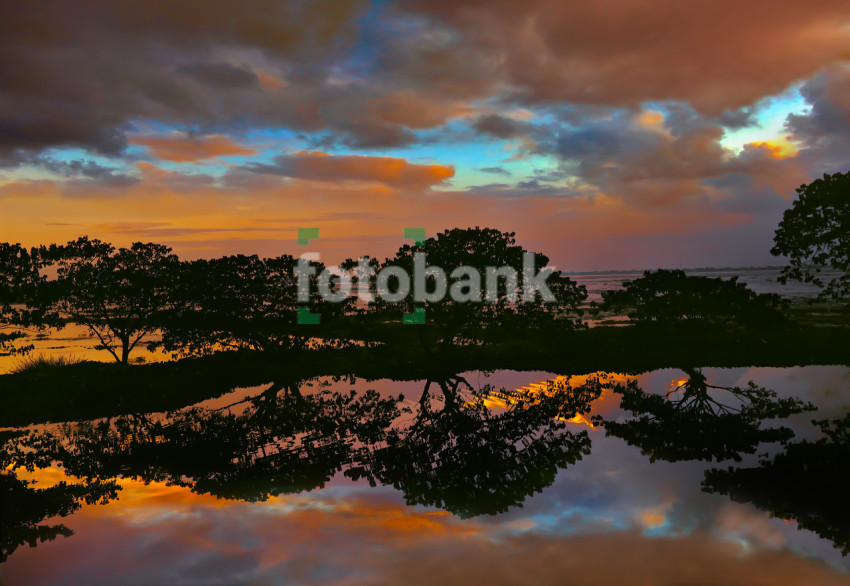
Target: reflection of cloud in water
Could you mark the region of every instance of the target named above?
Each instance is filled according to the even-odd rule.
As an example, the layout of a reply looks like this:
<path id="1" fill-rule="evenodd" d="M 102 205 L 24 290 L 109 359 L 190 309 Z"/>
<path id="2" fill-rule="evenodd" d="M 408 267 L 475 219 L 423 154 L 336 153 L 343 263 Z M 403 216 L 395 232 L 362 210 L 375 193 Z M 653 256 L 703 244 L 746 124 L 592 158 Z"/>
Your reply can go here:
<path id="1" fill-rule="evenodd" d="M 591 413 L 596 414 L 603 412 L 602 407 L 618 399 L 612 396 L 611 389 L 613 385 L 633 380 L 635 376 L 616 373 L 600 372 L 581 375 L 558 375 L 539 382 L 534 382 L 511 390 L 507 389 L 494 389 L 484 397 L 484 403 L 488 408 L 497 409 L 505 409 L 519 400 L 527 400 L 542 394 L 546 395 L 559 392 L 568 392 L 572 389 L 592 383 L 600 385 L 601 395 L 591 403 L 588 413 L 578 413 L 570 418 L 556 418 L 560 420 L 580 425 L 593 429 L 597 428 L 590 419 Z"/>
<path id="2" fill-rule="evenodd" d="M 3 569 L 7 583 L 72 584 L 228 583 L 281 584 L 384 584 L 483 583 L 496 584 L 533 583 L 608 584 L 650 584 L 667 583 L 811 585 L 828 586 L 846 583 L 846 576 L 782 547 L 781 537 L 752 516 L 725 509 L 718 521 L 726 535 L 699 530 L 685 534 L 648 537 L 640 527 L 612 528 L 607 531 L 564 533 L 535 530 L 534 520 L 504 520 L 500 525 L 506 531 L 494 533 L 492 524 L 460 520 L 439 511 L 403 506 L 389 489 L 325 490 L 307 494 L 277 497 L 263 504 L 224 503 L 190 494 L 186 489 L 155 484 L 135 486 L 135 492 L 122 491 L 122 503 L 86 508 L 71 520 L 76 536 L 45 544 L 40 549 L 23 550 Z M 645 527 L 658 521 L 650 508 L 641 512 Z M 84 562 L 94 550 L 101 558 L 96 567 Z M 758 547 L 749 546 L 752 534 L 765 533 Z M 40 551 L 51 558 L 46 564 Z"/>
<path id="3" fill-rule="evenodd" d="M 553 484 L 501 515 L 463 520 L 433 507 L 405 506 L 402 493 L 390 487 L 372 487 L 337 474 L 319 491 L 271 497 L 267 502 L 250 504 L 191 493 L 187 488 L 121 479 L 120 501 L 85 508 L 64 521 L 77 535 L 16 552 L 3 570 L 7 583 L 88 584 L 125 582 L 129 572 L 138 578 L 136 583 L 221 582 L 270 584 L 399 583 L 450 581 L 506 583 L 527 581 L 532 575 L 535 582 L 606 583 L 653 584 L 662 581 L 684 583 L 846 584 L 850 558 L 842 558 L 829 542 L 748 505 L 731 502 L 727 497 L 700 492 L 700 483 L 709 464 L 700 462 L 650 463 L 636 448 L 596 431 L 591 454 L 558 474 Z M 796 396 L 820 404 L 822 412 L 802 415 L 803 419 L 835 417 L 846 412 L 850 367 L 820 366 L 779 369 L 769 368 L 703 369 L 710 383 L 725 386 L 743 385 L 750 379 L 785 396 Z M 500 371 L 466 376 L 475 385 L 540 390 L 547 380 L 562 379 L 574 386 L 587 379 L 552 374 Z M 337 383 L 338 390 L 380 388 L 381 394 L 402 392 L 413 397 L 422 390 L 422 381 L 358 381 Z M 682 370 L 664 369 L 637 376 L 640 386 L 649 392 L 665 393 L 682 380 Z M 593 404 L 593 412 L 617 413 L 619 395 L 607 392 Z M 96 570 L 80 561 L 96 550 L 103 561 Z M 62 474 L 58 469 L 36 472 L 43 481 L 56 482 Z M 607 375 L 623 382 L 632 377 Z"/>

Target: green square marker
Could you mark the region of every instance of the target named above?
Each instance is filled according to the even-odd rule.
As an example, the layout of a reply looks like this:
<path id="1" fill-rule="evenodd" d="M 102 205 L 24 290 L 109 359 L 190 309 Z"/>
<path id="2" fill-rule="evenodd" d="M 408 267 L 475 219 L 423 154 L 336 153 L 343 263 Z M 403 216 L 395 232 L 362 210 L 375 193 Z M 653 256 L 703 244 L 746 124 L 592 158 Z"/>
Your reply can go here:
<path id="1" fill-rule="evenodd" d="M 404 228 L 404 238 L 414 240 L 415 245 L 424 245 L 426 238 L 426 232 L 425 228 Z"/>
<path id="2" fill-rule="evenodd" d="M 311 313 L 308 308 L 298 308 L 297 315 L 297 323 L 300 324 L 312 325 L 316 325 L 320 324 L 320 315 Z"/>
<path id="3" fill-rule="evenodd" d="M 304 246 L 309 245 L 310 240 L 319 239 L 319 228 L 298 228 L 298 235 L 297 237 L 299 246 Z"/>
<path id="4" fill-rule="evenodd" d="M 403 314 L 403 324 L 407 324 L 424 325 L 426 322 L 426 310 L 423 308 L 414 308 L 413 314 Z"/>

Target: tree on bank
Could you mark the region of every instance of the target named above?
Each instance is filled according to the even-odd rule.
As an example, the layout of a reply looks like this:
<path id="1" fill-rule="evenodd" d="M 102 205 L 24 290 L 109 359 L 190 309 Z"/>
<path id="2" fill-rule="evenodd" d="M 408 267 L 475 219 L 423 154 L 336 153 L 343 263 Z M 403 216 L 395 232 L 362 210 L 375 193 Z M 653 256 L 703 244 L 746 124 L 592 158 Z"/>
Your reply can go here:
<path id="1" fill-rule="evenodd" d="M 161 345 L 164 349 L 184 356 L 209 354 L 222 350 L 274 350 L 304 348 L 308 343 L 313 330 L 298 326 L 299 310 L 330 317 L 328 312 L 343 311 L 350 302 L 322 303 L 315 276 L 310 279 L 309 302 L 299 302 L 299 284 L 295 270 L 299 259 L 288 255 L 270 258 L 261 258 L 255 255 L 234 255 L 207 260 L 203 259 L 182 263 L 178 275 L 171 284 L 171 309 L 166 315 Z M 320 273 L 323 267 L 314 262 L 315 274 Z"/>
<path id="2" fill-rule="evenodd" d="M 30 264 L 28 252 L 18 244 L 0 243 L 0 351 L 13 353 L 18 351 L 12 343 L 26 335 L 16 326 L 18 310 L 15 306 L 15 302 L 19 301 L 19 292 L 27 271 L 25 267 Z"/>
<path id="3" fill-rule="evenodd" d="M 63 246 L 42 247 L 40 255 L 56 269 L 57 279 L 41 283 L 44 315 L 54 315 L 86 327 L 100 342 L 100 348 L 107 350 L 118 363 L 127 364 L 130 354 L 146 336 L 158 330 L 164 314 L 172 305 L 171 289 L 179 262 L 168 247 L 157 244 L 136 242 L 129 248 L 116 249 L 111 245 L 98 240 L 82 237 Z"/>
<path id="4" fill-rule="evenodd" d="M 614 392 L 621 395 L 620 408 L 630 413 L 630 417 L 608 420 L 598 415 L 592 419 L 605 427 L 606 435 L 618 437 L 639 448 L 651 461 L 662 460 L 672 462 L 692 460 L 719 461 L 730 459 L 741 462 L 741 454 L 753 454 L 765 442 L 786 442 L 795 435 L 790 428 L 773 424 L 774 420 L 785 419 L 792 415 L 816 409 L 813 405 L 792 397 L 781 399 L 775 391 L 750 383 L 745 387 L 726 387 L 709 384 L 705 375 L 699 369 L 683 368 L 688 377 L 665 394 L 646 392 L 639 387 L 635 379 L 614 387 Z"/>
<path id="5" fill-rule="evenodd" d="M 819 298 L 837 301 L 850 301 L 850 172 L 825 176 L 797 189 L 798 196 L 791 209 L 786 210 L 775 234 L 772 255 L 789 257 L 789 265 L 783 269 L 780 282 L 785 283 L 789 280 L 811 283 L 823 288 Z M 839 274 L 827 282 L 822 279 L 821 274 L 826 268 Z"/>
<path id="6" fill-rule="evenodd" d="M 476 227 L 463 229 L 457 228 L 442 232 L 420 244 L 402 246 L 393 258 L 386 260 L 381 267 L 382 272 L 395 270 L 412 277 L 408 295 L 397 302 L 384 303 L 384 307 L 408 314 L 424 309 L 426 322 L 439 328 L 444 343 L 461 342 L 478 339 L 497 328 L 537 328 L 546 326 L 576 329 L 583 327 L 581 306 L 587 296 L 586 288 L 550 268 L 546 271 L 549 258 L 539 253 L 531 254 L 516 242 L 514 233 Z M 527 277 L 547 272 L 544 282 L 554 299 L 548 300 L 534 292 Z M 416 273 L 424 273 L 425 277 L 418 285 L 424 292 L 425 301 L 416 303 Z M 398 291 L 398 279 L 389 278 L 388 285 L 389 291 Z M 439 280 L 435 274 L 439 270 L 445 278 Z"/>
<path id="7" fill-rule="evenodd" d="M 42 286 L 44 279 L 39 272 L 42 262 L 37 250 L 28 250 L 19 244 L 0 243 L 0 352 L 10 354 L 25 354 L 33 348 L 32 344 L 21 345 L 15 342 L 27 337 L 26 330 L 43 329 L 55 324 L 44 311 L 39 310 L 40 302 L 39 297 L 43 292 Z"/>
<path id="8" fill-rule="evenodd" d="M 780 311 L 781 299 L 777 294 L 757 294 L 734 277 L 728 280 L 698 276 L 687 276 L 683 270 L 660 270 L 654 271 L 645 271 L 642 277 L 623 283 L 625 289 L 602 292 L 603 302 L 600 307 L 604 311 L 626 311 L 631 321 L 637 324 L 651 324 L 668 325 L 679 323 L 718 325 L 731 323 L 753 326 L 765 326 L 783 323 L 787 320 Z"/>

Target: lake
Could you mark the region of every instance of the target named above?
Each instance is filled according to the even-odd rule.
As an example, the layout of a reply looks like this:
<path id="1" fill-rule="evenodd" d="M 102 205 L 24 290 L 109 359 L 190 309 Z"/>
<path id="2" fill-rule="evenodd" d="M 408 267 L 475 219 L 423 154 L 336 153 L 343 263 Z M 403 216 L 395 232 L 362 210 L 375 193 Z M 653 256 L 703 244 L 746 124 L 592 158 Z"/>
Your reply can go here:
<path id="1" fill-rule="evenodd" d="M 693 583 L 848 584 L 850 561 L 836 545 L 850 540 L 847 518 L 811 521 L 826 504 L 811 490 L 811 511 L 772 516 L 771 499 L 756 495 L 738 500 L 701 489 L 707 469 L 758 468 L 759 455 L 770 458 L 786 449 L 779 441 L 757 441 L 752 453 L 702 460 L 665 442 L 682 433 L 680 413 L 665 420 L 665 437 L 655 437 L 646 429 L 635 435 L 608 435 L 595 416 L 623 424 L 639 416 L 622 408 L 618 385 L 636 384 L 649 394 L 684 398 L 704 376 L 710 398 L 734 410 L 744 404 L 726 388 L 747 388 L 748 380 L 776 392 L 775 401 L 796 396 L 817 406 L 818 411 L 746 423 L 736 419 L 702 418 L 697 434 L 713 434 L 710 447 L 772 427 L 784 427 L 796 434 L 788 442 L 815 441 L 825 434 L 811 419 L 840 419 L 850 412 L 850 367 L 810 366 L 786 368 L 744 368 L 664 369 L 636 375 L 610 373 L 576 376 L 558 372 L 472 371 L 426 381 L 327 377 L 279 383 L 261 399 L 250 401 L 268 387 L 241 388 L 178 413 L 137 416 L 120 423 L 31 426 L 29 431 L 48 432 L 59 444 L 36 443 L 5 454 L 19 463 L 25 452 L 42 457 L 41 468 L 17 469 L 18 479 L 38 482 L 28 489 L 15 486 L 2 506 L 25 528 L 36 527 L 2 566 L 4 584 L 341 584 L 520 583 L 565 582 L 572 584 L 689 584 Z M 64 480 L 79 487 L 79 509 L 64 517 L 54 516 Z M 114 481 L 114 496 L 106 495 L 91 483 Z M 32 489 L 60 486 L 55 496 L 33 496 Z M 797 491 L 813 489 L 801 474 Z"/>

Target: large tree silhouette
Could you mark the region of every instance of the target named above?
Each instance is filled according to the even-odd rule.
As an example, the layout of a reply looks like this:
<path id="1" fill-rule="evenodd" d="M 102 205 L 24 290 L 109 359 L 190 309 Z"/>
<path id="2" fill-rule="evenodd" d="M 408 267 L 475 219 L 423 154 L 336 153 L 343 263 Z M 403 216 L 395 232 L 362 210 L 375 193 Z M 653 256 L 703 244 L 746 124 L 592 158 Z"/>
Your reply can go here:
<path id="1" fill-rule="evenodd" d="M 786 319 L 779 310 L 781 303 L 780 296 L 773 294 L 757 294 L 734 277 L 728 280 L 698 276 L 687 276 L 683 270 L 645 271 L 641 278 L 624 282 L 622 290 L 611 290 L 603 292 L 602 311 L 626 311 L 631 321 L 640 324 L 706 324 L 710 325 L 733 324 L 764 326 L 784 323 Z"/>
<path id="2" fill-rule="evenodd" d="M 783 269 L 780 281 L 784 283 L 790 280 L 812 283 L 823 288 L 820 298 L 842 301 L 850 301 L 850 172 L 844 173 L 826 174 L 821 178 L 799 187 L 792 208 L 785 211 L 774 238 L 774 246 L 771 250 L 771 254 L 789 257 L 789 265 Z M 821 276 L 823 268 L 837 271 L 838 275 L 825 283 Z"/>
<path id="3" fill-rule="evenodd" d="M 307 344 L 310 332 L 296 326 L 299 309 L 314 313 L 344 311 L 345 303 L 339 308 L 331 307 L 337 304 L 323 304 L 313 278 L 309 303 L 301 303 L 298 299 L 298 281 L 294 272 L 298 259 L 288 255 L 264 259 L 257 256 L 234 255 L 207 260 L 199 260 L 183 264 L 177 278 L 172 284 L 173 311 L 168 314 L 168 321 L 161 342 L 164 349 L 183 355 L 202 355 L 221 350 L 238 349 L 272 350 L 302 348 Z"/>
<path id="4" fill-rule="evenodd" d="M 555 302 L 547 303 L 539 296 L 525 298 L 526 291 L 523 287 L 523 255 L 528 252 L 516 243 L 514 233 L 476 227 L 463 229 L 457 228 L 442 232 L 420 244 L 412 245 L 407 244 L 400 248 L 394 257 L 385 261 L 380 268 L 398 267 L 413 276 L 416 253 L 424 253 L 426 257 L 425 267 L 429 271 L 438 268 L 444 271 L 451 287 L 442 295 L 435 295 L 433 300 L 415 304 L 412 293 L 399 303 L 386 304 L 398 313 L 412 314 L 417 308 L 424 309 L 427 322 L 438 328 L 444 343 L 460 343 L 485 339 L 493 330 L 521 327 L 527 329 L 546 327 L 559 327 L 563 329 L 575 329 L 583 327 L 580 307 L 587 296 L 587 288 L 552 270 L 545 281 L 555 298 Z M 505 268 L 516 272 L 516 283 L 510 283 L 506 277 L 498 278 L 498 287 L 488 293 L 486 284 L 487 268 Z M 537 252 L 534 256 L 536 268 L 541 269 L 548 265 L 549 258 Z M 434 294 L 436 281 L 432 275 L 426 278 L 426 291 Z M 395 283 L 391 278 L 390 289 L 394 291 Z M 473 268 L 480 278 L 469 272 Z"/>
<path id="5" fill-rule="evenodd" d="M 30 332 L 58 325 L 58 321 L 44 310 L 41 298 L 45 294 L 44 287 L 45 277 L 40 274 L 43 262 L 37 250 L 29 250 L 18 244 L 0 243 L 0 352 L 15 354 L 24 354 L 32 349 L 33 345 L 19 342 Z"/>
<path id="6" fill-rule="evenodd" d="M 114 480 L 91 479 L 87 481 L 71 482 L 63 481 L 47 487 L 39 487 L 35 481 L 23 480 L 17 477 L 17 469 L 24 468 L 30 471 L 50 466 L 52 457 L 56 452 L 56 439 L 50 435 L 19 431 L 0 431 L 0 467 L 3 471 L 0 475 L 0 492 L 4 496 L 0 501 L 0 561 L 4 561 L 19 547 L 23 545 L 34 547 L 43 542 L 71 536 L 74 532 L 63 524 L 44 523 L 49 519 L 68 516 L 81 508 L 83 502 L 90 504 L 105 503 L 117 497 L 117 492 L 120 488 Z"/>
<path id="7" fill-rule="evenodd" d="M 474 391 L 458 376 L 444 376 L 426 383 L 422 396 L 414 403 L 404 403 L 404 396 L 383 397 L 374 391 L 361 392 L 337 390 L 348 382 L 345 377 L 317 381 L 311 392 L 302 392 L 305 382 L 283 377 L 257 396 L 216 410 L 195 408 L 179 411 L 163 419 L 137 415 L 80 424 L 66 424 L 29 456 L 43 462 L 59 462 L 67 473 L 90 482 L 121 477 L 172 483 L 221 498 L 260 501 L 279 494 L 306 491 L 321 487 L 336 473 L 392 485 L 402 491 L 409 502 L 440 506 L 460 516 L 494 514 L 522 504 L 525 498 L 552 483 L 558 471 L 588 454 L 591 442 L 586 432 L 572 433 L 564 420 L 588 411 L 590 402 L 600 394 L 601 387 L 591 384 L 574 388 L 553 383 L 538 393 L 499 393 L 511 396 L 507 408 L 489 405 L 494 390 L 488 387 Z"/>
<path id="8" fill-rule="evenodd" d="M 352 460 L 363 446 L 385 439 L 386 430 L 398 414 L 398 397 L 383 398 L 373 391 L 362 393 L 332 391 L 322 387 L 315 393 L 303 394 L 297 388 L 304 381 L 280 380 L 255 397 L 241 402 L 242 411 L 234 412 L 237 404 L 218 410 L 194 408 L 175 413 L 164 420 L 155 420 L 142 415 L 105 420 L 92 425 L 65 425 L 52 458 L 62 463 L 68 474 L 86 478 L 134 477 L 144 481 L 161 481 L 188 487 L 198 493 L 208 493 L 220 498 L 261 501 L 278 494 L 308 491 L 320 487 Z"/>
<path id="9" fill-rule="evenodd" d="M 158 331 L 162 322 L 162 317 L 172 302 L 171 289 L 179 262 L 168 247 L 157 244 L 136 242 L 129 248 L 115 249 L 111 244 L 82 237 L 63 246 L 42 247 L 41 255 L 55 267 L 57 278 L 42 285 L 48 289 L 47 312 L 86 327 L 99 341 L 100 347 L 108 351 L 118 363 L 127 364 L 131 352 L 148 335 Z"/>

